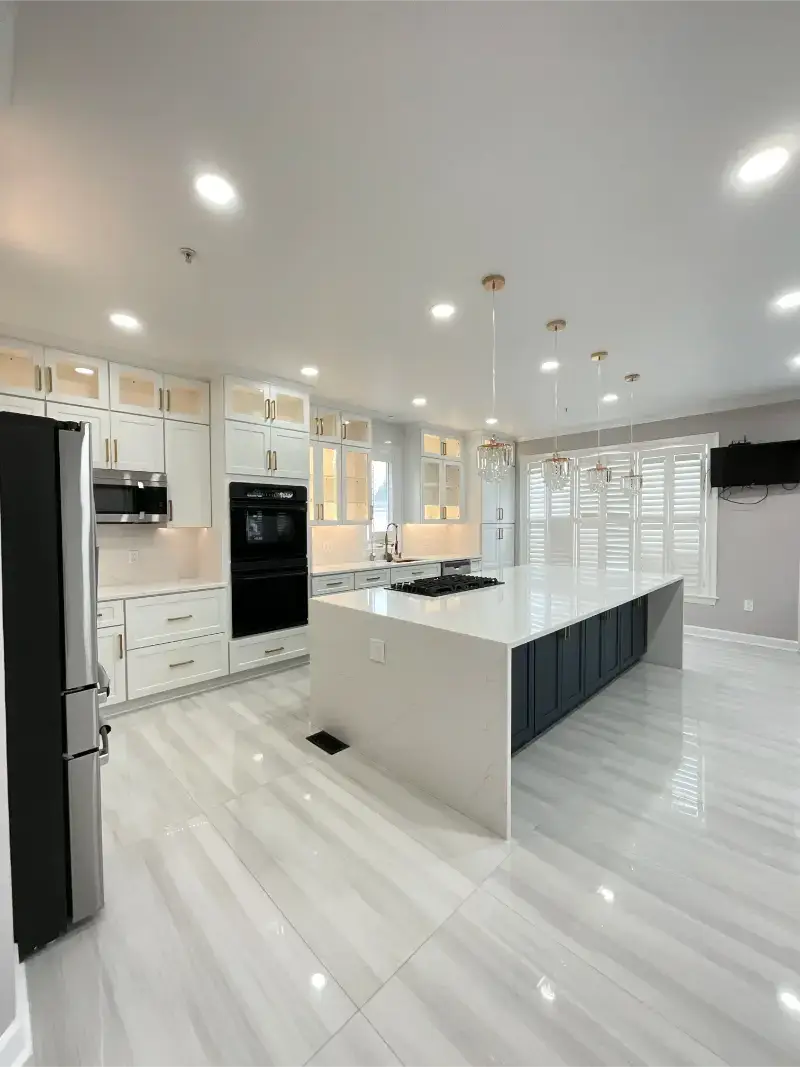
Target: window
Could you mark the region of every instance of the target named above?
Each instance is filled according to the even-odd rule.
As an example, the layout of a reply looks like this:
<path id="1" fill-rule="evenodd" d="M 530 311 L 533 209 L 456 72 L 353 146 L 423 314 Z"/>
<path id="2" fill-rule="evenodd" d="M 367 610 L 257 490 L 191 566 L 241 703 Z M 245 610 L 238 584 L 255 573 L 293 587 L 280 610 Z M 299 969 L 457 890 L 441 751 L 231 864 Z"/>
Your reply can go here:
<path id="1" fill-rule="evenodd" d="M 614 473 L 614 482 L 602 497 L 589 492 L 584 472 L 596 462 L 597 449 L 569 453 L 575 458 L 575 470 L 569 487 L 555 493 L 546 488 L 542 473 L 542 456 L 531 458 L 526 466 L 527 528 L 528 562 L 576 565 L 591 569 L 627 571 L 632 569 L 659 570 L 683 575 L 686 596 L 714 597 L 716 592 L 716 537 L 717 493 L 707 488 L 709 450 L 719 442 L 717 434 L 662 441 L 654 441 L 600 453 Z M 630 468 L 632 457 L 643 476 L 642 492 L 632 500 L 621 490 L 619 476 Z"/>
<path id="2" fill-rule="evenodd" d="M 391 519 L 391 502 L 392 496 L 391 473 L 391 463 L 387 460 L 372 460 L 372 521 L 374 534 L 384 534 Z"/>

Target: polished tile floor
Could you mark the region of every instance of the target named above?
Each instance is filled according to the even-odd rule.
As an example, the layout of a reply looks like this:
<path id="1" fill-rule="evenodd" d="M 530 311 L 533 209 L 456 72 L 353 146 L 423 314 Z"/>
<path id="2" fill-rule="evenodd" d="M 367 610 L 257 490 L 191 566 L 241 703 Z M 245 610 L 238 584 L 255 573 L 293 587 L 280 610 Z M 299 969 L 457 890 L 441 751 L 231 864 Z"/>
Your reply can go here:
<path id="1" fill-rule="evenodd" d="M 27 966 L 36 1064 L 524 1064 L 800 1064 L 800 660 L 793 654 L 689 638 L 684 673 L 641 664 L 513 760 L 514 841 L 501 842 L 436 801 L 394 782 L 350 751 L 329 758 L 307 743 L 308 671 L 302 667 L 115 719 L 111 738 L 112 762 L 103 770 L 107 906 L 98 920 L 38 954 Z"/>

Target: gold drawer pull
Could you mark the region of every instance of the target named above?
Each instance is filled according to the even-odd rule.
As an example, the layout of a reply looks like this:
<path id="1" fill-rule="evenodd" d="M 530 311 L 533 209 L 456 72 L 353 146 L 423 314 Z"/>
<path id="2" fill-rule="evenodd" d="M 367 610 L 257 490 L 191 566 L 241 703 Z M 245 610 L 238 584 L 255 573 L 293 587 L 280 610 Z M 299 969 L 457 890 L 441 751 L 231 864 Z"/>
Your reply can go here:
<path id="1" fill-rule="evenodd" d="M 118 634 L 118 657 L 121 661 L 124 656 L 123 638 L 122 634 Z"/>
<path id="2" fill-rule="evenodd" d="M 281 653 L 285 651 L 285 646 L 281 646 L 273 649 L 264 650 L 264 655 L 269 655 Z"/>
<path id="3" fill-rule="evenodd" d="M 192 664 L 196 661 L 193 659 L 188 659 L 190 660 L 181 661 L 177 663 L 168 665 L 171 670 L 172 669 Z"/>
<path id="4" fill-rule="evenodd" d="M 193 614 L 189 614 L 181 616 L 175 617 L 170 617 L 166 620 L 168 623 L 180 621 L 184 621 L 189 620 L 193 618 Z"/>

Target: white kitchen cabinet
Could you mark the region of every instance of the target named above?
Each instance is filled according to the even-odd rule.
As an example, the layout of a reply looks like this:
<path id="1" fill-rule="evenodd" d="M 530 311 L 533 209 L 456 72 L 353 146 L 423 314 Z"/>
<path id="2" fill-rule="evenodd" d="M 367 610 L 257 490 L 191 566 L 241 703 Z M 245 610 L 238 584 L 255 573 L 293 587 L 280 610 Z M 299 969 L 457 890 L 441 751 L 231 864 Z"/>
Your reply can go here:
<path id="1" fill-rule="evenodd" d="M 354 572 L 346 572 L 311 577 L 311 596 L 313 597 L 350 591 L 354 589 Z"/>
<path id="2" fill-rule="evenodd" d="M 55 349 L 45 349 L 45 389 L 48 402 L 64 403 L 109 410 L 109 365 L 107 361 Z"/>
<path id="3" fill-rule="evenodd" d="M 341 446 L 320 441 L 312 441 L 309 452 L 310 465 L 309 482 L 309 516 L 312 525 L 326 525 L 339 524 L 341 517 L 340 509 L 341 499 L 341 467 L 342 451 Z"/>
<path id="4" fill-rule="evenodd" d="M 271 454 L 271 429 L 265 422 L 260 426 L 228 420 L 225 421 L 226 473 L 247 476 L 267 477 L 271 472 L 272 459 Z"/>
<path id="5" fill-rule="evenodd" d="M 97 628 L 114 627 L 124 626 L 124 600 L 106 600 L 98 602 L 97 609 Z"/>
<path id="6" fill-rule="evenodd" d="M 515 471 L 513 468 L 506 477 L 498 482 L 481 482 L 481 488 L 482 522 L 487 523 L 512 523 L 516 522 L 515 505 L 516 494 L 515 489 Z"/>
<path id="7" fill-rule="evenodd" d="M 361 571 L 354 572 L 354 585 L 355 589 L 388 587 L 391 583 L 391 571 L 388 567 L 375 570 Z"/>
<path id="8" fill-rule="evenodd" d="M 29 397 L 0 394 L 0 411 L 4 411 L 42 417 L 45 415 L 45 401 L 42 399 L 29 398 Z"/>
<path id="9" fill-rule="evenodd" d="M 341 419 L 339 411 L 324 407 L 315 406 L 312 410 L 312 417 L 311 434 L 314 439 L 337 444 L 341 443 Z"/>
<path id="10" fill-rule="evenodd" d="M 269 386 L 262 383 L 226 376 L 224 385 L 225 399 L 225 418 L 262 425 L 269 421 Z"/>
<path id="11" fill-rule="evenodd" d="M 94 410 L 78 406 L 47 402 L 47 416 L 60 421 L 79 422 L 88 424 L 90 429 L 93 468 L 108 468 L 111 464 L 110 417 L 107 411 Z"/>
<path id="12" fill-rule="evenodd" d="M 0 338 L 0 391 L 20 397 L 37 398 L 43 399 L 45 394 L 44 383 L 44 350 L 39 346 L 9 338 Z M 4 407 L 3 410 L 19 410 L 15 408 Z M 22 413 L 37 414 L 41 413 L 26 411 Z"/>
<path id="13" fill-rule="evenodd" d="M 209 426 L 188 422 L 178 422 L 167 419 L 164 424 L 165 467 L 169 497 L 169 525 L 175 527 L 209 527 L 211 523 L 210 438 Z"/>
<path id="14" fill-rule="evenodd" d="M 293 629 L 268 633 L 229 642 L 230 672 L 233 673 L 260 668 L 273 663 L 282 662 L 309 654 L 308 627 L 299 627 Z"/>
<path id="15" fill-rule="evenodd" d="M 269 385 L 270 419 L 273 428 L 297 431 L 308 434 L 310 429 L 310 406 L 308 393 L 285 386 Z"/>
<path id="16" fill-rule="evenodd" d="M 341 451 L 342 467 L 341 490 L 341 523 L 346 524 L 364 524 L 369 522 L 371 517 L 371 464 L 369 451 L 362 448 L 343 445 Z"/>
<path id="17" fill-rule="evenodd" d="M 112 412 L 110 418 L 112 465 L 115 469 L 149 472 L 164 472 L 164 423 L 162 418 L 128 413 Z"/>
<path id="18" fill-rule="evenodd" d="M 127 700 L 124 626 L 109 626 L 99 630 L 97 634 L 97 650 L 98 660 L 108 675 L 110 690 L 108 697 L 101 706 L 101 714 L 102 709 Z"/>
<path id="19" fill-rule="evenodd" d="M 183 378 L 165 374 L 163 379 L 164 397 L 164 417 L 169 420 L 206 424 L 210 421 L 209 382 Z"/>
<path id="20" fill-rule="evenodd" d="M 161 374 L 147 369 L 110 363 L 110 408 L 114 411 L 153 416 L 163 416 L 163 379 Z"/>
<path id="21" fill-rule="evenodd" d="M 445 457 L 456 460 L 462 460 L 464 448 L 462 439 L 458 436 L 442 432 L 424 429 L 420 430 L 421 438 L 421 455 L 426 456 L 432 456 Z"/>
<path id="22" fill-rule="evenodd" d="M 186 639 L 191 639 L 221 632 L 225 629 L 225 591 L 222 587 L 182 593 L 173 593 L 126 600 L 125 612 L 127 639 L 129 651 L 140 648 Z"/>
<path id="23" fill-rule="evenodd" d="M 489 568 L 503 566 L 515 566 L 515 524 L 482 524 L 482 568 Z"/>
<path id="24" fill-rule="evenodd" d="M 466 519 L 464 466 L 460 459 L 445 457 L 444 450 L 448 448 L 455 453 L 462 454 L 461 439 L 454 435 L 441 434 L 416 425 L 408 429 L 405 436 L 404 488 L 405 496 L 404 520 L 408 522 L 428 524 L 450 522 L 461 522 Z"/>
<path id="25" fill-rule="evenodd" d="M 394 585 L 399 583 L 441 576 L 441 563 L 424 563 L 394 564 L 390 570 L 391 583 Z"/>
<path id="26" fill-rule="evenodd" d="M 309 480 L 309 436 L 307 432 L 296 432 L 273 425 L 270 435 L 271 459 L 270 476 L 305 481 Z"/>
<path id="27" fill-rule="evenodd" d="M 172 642 L 167 644 L 131 649 L 127 655 L 128 698 L 132 700 L 172 689 L 194 684 L 228 674 L 228 640 L 222 633 L 209 636 Z"/>
<path id="28" fill-rule="evenodd" d="M 341 427 L 342 441 L 348 445 L 370 449 L 372 442 L 372 430 L 371 419 L 361 415 L 345 412 L 341 412 Z"/>

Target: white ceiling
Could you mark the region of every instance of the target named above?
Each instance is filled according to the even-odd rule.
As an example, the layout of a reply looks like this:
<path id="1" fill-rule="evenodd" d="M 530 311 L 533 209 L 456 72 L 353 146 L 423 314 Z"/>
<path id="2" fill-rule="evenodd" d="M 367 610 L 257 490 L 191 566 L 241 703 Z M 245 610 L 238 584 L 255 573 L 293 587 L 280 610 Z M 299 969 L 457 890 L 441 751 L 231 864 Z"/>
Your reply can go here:
<path id="1" fill-rule="evenodd" d="M 595 419 L 592 349 L 607 348 L 606 388 L 621 392 L 624 372 L 640 371 L 639 416 L 668 416 L 800 394 L 800 374 L 787 369 L 786 358 L 800 351 L 800 313 L 776 318 L 767 308 L 774 294 L 800 285 L 800 165 L 761 196 L 734 194 L 727 177 L 739 154 L 764 137 L 800 129 L 800 5 L 749 3 L 309 3 L 259 4 L 75 3 L 62 1 L 18 7 L 14 104 L 0 112 L 0 321 L 5 329 L 150 363 L 298 377 L 301 364 L 320 366 L 319 393 L 412 420 L 411 396 L 428 396 L 425 418 L 464 428 L 480 426 L 490 409 L 490 297 L 479 287 L 482 273 L 501 270 L 509 282 L 498 298 L 498 413 L 501 429 L 532 437 L 552 428 L 552 379 L 537 371 L 552 342 L 544 321 L 564 315 L 563 426 L 587 426 Z M 234 218 L 210 214 L 194 201 L 190 181 L 200 165 L 220 168 L 236 182 L 244 207 Z M 113 308 L 130 309 L 148 324 L 144 336 L 126 338 L 106 322 Z M 449 324 L 434 323 L 425 309 L 437 300 L 453 300 L 460 314 Z M 179 259 L 182 244 L 199 251 L 192 268 Z M 625 418 L 621 402 L 603 417 Z"/>

